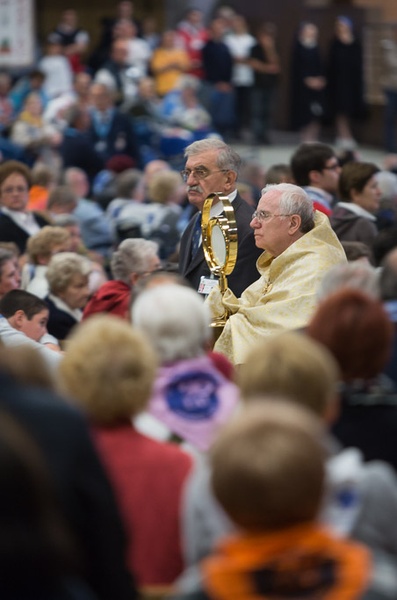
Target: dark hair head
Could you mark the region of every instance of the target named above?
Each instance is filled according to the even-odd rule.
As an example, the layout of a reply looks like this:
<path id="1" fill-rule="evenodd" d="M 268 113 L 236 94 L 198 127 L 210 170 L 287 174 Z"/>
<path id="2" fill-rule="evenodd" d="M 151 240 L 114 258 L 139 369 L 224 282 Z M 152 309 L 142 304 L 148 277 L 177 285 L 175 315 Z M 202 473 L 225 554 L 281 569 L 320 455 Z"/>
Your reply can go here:
<path id="1" fill-rule="evenodd" d="M 375 174 L 379 172 L 379 168 L 375 164 L 366 162 L 347 162 L 342 168 L 339 180 L 339 195 L 342 200 L 346 202 L 352 202 L 351 193 L 353 189 L 357 192 L 362 192 L 362 191 L 368 182 Z"/>
<path id="2" fill-rule="evenodd" d="M 306 186 L 310 185 L 310 180 L 309 175 L 310 171 L 322 171 L 326 165 L 326 162 L 330 159 L 335 157 L 335 151 L 329 146 L 319 142 L 308 142 L 300 145 L 292 156 L 290 162 L 292 174 L 296 184 L 300 186 Z"/>
<path id="3" fill-rule="evenodd" d="M 389 359 L 393 337 L 393 326 L 381 302 L 360 291 L 349 288 L 344 288 L 327 297 L 320 303 L 313 317 L 307 327 L 308 335 L 326 346 L 334 356 L 339 364 L 344 382 L 356 379 L 371 379 L 380 373 Z"/>
<path id="4" fill-rule="evenodd" d="M 371 249 L 366 243 L 358 241 L 351 241 L 341 240 L 341 244 L 345 252 L 348 262 L 355 261 L 361 258 L 367 258 L 370 263 L 373 264 L 373 258 Z"/>
<path id="5" fill-rule="evenodd" d="M 266 184 L 292 183 L 293 179 L 291 169 L 289 165 L 281 163 L 279 164 L 275 164 L 270 167 L 266 172 L 265 180 L 266 178 Z"/>
<path id="6" fill-rule="evenodd" d="M 12 317 L 18 310 L 22 310 L 30 321 L 33 316 L 48 308 L 44 300 L 24 290 L 15 289 L 6 293 L 0 300 L 0 313 L 6 318 Z"/>
<path id="7" fill-rule="evenodd" d="M 393 225 L 382 230 L 378 232 L 373 242 L 372 246 L 372 250 L 376 266 L 379 266 L 390 251 L 391 251 L 397 247 L 397 225 Z"/>

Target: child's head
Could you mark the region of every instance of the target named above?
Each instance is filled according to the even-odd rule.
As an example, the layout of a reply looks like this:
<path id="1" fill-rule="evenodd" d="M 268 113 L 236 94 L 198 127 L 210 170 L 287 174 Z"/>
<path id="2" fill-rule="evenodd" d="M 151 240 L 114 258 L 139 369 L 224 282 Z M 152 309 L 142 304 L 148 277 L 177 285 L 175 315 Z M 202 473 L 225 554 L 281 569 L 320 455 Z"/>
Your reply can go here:
<path id="1" fill-rule="evenodd" d="M 47 325 L 49 314 L 48 308 L 45 302 L 33 294 L 23 290 L 15 289 L 4 295 L 0 302 L 0 312 L 9 322 L 14 328 L 23 333 L 31 339 L 38 342 L 47 331 Z"/>
<path id="2" fill-rule="evenodd" d="M 323 493 L 325 452 L 321 444 L 319 422 L 306 410 L 287 401 L 261 398 L 258 402 L 249 404 L 239 416 L 225 427 L 211 450 L 212 486 L 216 497 L 225 511 L 236 524 L 244 529 L 258 532 L 282 529 L 314 520 L 319 509 Z"/>

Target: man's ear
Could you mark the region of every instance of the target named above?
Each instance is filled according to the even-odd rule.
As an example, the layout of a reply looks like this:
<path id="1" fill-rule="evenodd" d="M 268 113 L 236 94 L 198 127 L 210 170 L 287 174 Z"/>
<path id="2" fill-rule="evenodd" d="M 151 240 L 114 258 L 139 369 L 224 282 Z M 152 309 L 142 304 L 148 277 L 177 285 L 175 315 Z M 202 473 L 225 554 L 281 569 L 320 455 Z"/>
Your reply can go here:
<path id="1" fill-rule="evenodd" d="M 309 173 L 309 185 L 313 185 L 316 186 L 320 181 L 321 176 L 322 178 L 322 174 L 320 171 L 316 170 L 311 170 Z"/>
<path id="2" fill-rule="evenodd" d="M 298 231 L 300 230 L 301 224 L 302 219 L 301 219 L 300 215 L 294 214 L 289 218 L 291 218 L 289 230 L 289 235 L 293 235 Z"/>
<path id="3" fill-rule="evenodd" d="M 226 175 L 226 182 L 225 184 L 227 188 L 235 187 L 234 186 L 237 178 L 237 174 L 234 172 L 236 171 L 229 170 Z"/>
<path id="4" fill-rule="evenodd" d="M 9 320 L 10 323 L 15 329 L 20 330 L 22 329 L 23 325 L 26 320 L 26 315 L 23 310 L 17 310 L 12 316 Z"/>

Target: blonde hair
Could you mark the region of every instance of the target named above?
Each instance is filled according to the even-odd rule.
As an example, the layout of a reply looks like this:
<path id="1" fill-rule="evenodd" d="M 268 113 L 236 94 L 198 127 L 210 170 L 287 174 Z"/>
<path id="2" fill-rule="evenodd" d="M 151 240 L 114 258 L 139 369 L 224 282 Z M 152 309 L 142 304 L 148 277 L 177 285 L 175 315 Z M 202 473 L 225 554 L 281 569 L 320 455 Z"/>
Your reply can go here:
<path id="1" fill-rule="evenodd" d="M 247 399 L 263 394 L 279 395 L 289 397 L 318 415 L 324 417 L 330 405 L 337 397 L 337 385 L 339 377 L 339 369 L 335 360 L 328 350 L 302 333 L 286 332 L 260 341 L 251 351 L 247 357 L 247 361 L 242 365 L 238 374 L 238 380 L 243 398 Z"/>
<path id="2" fill-rule="evenodd" d="M 318 420 L 306 410 L 285 400 L 263 397 L 247 407 L 232 421 L 226 425 L 215 442 L 210 453 L 210 461 L 212 469 L 211 482 L 215 496 L 231 519 L 241 527 L 253 531 L 279 529 L 310 521 L 315 518 L 323 496 L 325 452 L 321 444 L 321 430 Z"/>
<path id="3" fill-rule="evenodd" d="M 30 237 L 27 242 L 27 250 L 30 260 L 34 264 L 38 264 L 39 258 L 42 257 L 46 259 L 50 259 L 54 247 L 58 245 L 65 244 L 69 241 L 70 235 L 68 231 L 61 227 L 48 225 L 43 227 L 40 231 Z"/>
<path id="4" fill-rule="evenodd" d="M 50 292 L 56 295 L 67 288 L 76 274 L 88 277 L 92 269 L 91 264 L 89 260 L 73 252 L 63 252 L 53 256 L 50 261 L 46 274 L 50 290 Z"/>
<path id="5" fill-rule="evenodd" d="M 144 409 L 150 397 L 157 365 L 154 351 L 141 333 L 134 330 L 123 321 L 113 315 L 94 315 L 81 323 L 68 339 L 65 355 L 59 367 L 60 383 L 62 390 L 75 398 L 95 424 L 105 426 L 112 426 L 129 419 Z"/>
<path id="6" fill-rule="evenodd" d="M 181 176 L 177 171 L 165 170 L 154 174 L 148 185 L 148 189 L 147 191 L 149 200 L 163 204 L 166 204 L 176 196 L 179 188 L 184 184 Z"/>

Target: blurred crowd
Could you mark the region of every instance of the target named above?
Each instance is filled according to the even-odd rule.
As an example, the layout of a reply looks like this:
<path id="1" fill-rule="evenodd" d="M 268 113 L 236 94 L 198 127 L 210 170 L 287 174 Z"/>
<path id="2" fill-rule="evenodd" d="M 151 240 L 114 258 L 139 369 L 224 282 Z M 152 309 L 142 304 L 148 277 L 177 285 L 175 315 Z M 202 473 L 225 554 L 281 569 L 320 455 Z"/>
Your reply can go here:
<path id="1" fill-rule="evenodd" d="M 34 70 L 24 75 L 1 72 L 0 266 L 0 595 L 8 600 L 161 600 L 237 600 L 279 598 L 391 600 L 397 598 L 397 442 L 397 162 L 393 149 L 394 116 L 387 112 L 388 154 L 383 165 L 362 160 L 351 117 L 365 118 L 361 47 L 350 19 L 339 16 L 327 62 L 320 57 L 316 25 L 302 22 L 294 44 L 291 65 L 291 123 L 302 137 L 287 163 L 262 164 L 259 158 L 239 156 L 235 141 L 269 144 L 281 66 L 274 23 L 261 23 L 253 36 L 243 16 L 222 5 L 207 25 L 199 8 L 189 9 L 173 30 L 159 32 L 152 17 L 136 21 L 132 2 L 118 2 L 113 19 L 104 20 L 97 47 L 93 49 L 75 10 L 64 10 Z M 335 145 L 318 141 L 327 118 L 335 124 Z M 231 251 L 228 236 L 236 236 L 236 255 Z M 383 44 L 391 59 L 392 38 Z M 210 245 L 217 268 L 207 259 Z M 226 288 L 218 278 L 226 270 Z"/>

